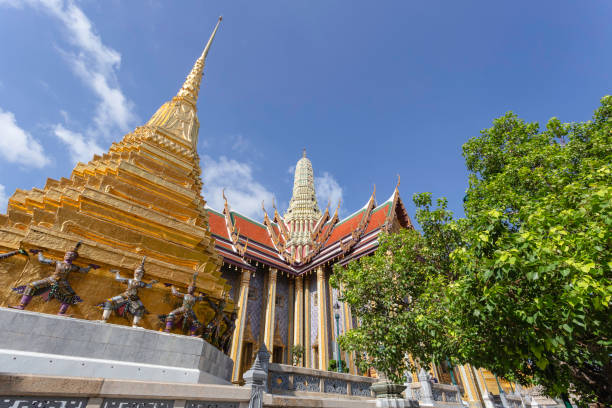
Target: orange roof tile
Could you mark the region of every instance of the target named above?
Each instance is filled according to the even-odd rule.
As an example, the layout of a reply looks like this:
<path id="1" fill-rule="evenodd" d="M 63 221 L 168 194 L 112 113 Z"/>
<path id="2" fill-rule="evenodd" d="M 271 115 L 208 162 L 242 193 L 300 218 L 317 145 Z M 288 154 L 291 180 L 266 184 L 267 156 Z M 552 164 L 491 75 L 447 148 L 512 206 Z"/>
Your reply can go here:
<path id="1" fill-rule="evenodd" d="M 379 228 L 383 226 L 385 222 L 390 209 L 391 203 L 388 202 L 373 210 L 367 226 L 365 232 L 364 230 L 364 235 L 367 234 L 375 229 Z"/>
<path id="2" fill-rule="evenodd" d="M 247 218 L 240 214 L 232 211 L 232 215 L 236 228 L 236 229 L 240 231 L 240 235 L 249 238 L 249 240 L 254 241 L 273 249 L 274 247 L 269 235 L 265 226 Z"/>
<path id="3" fill-rule="evenodd" d="M 229 240 L 227 228 L 224 215 L 216 212 L 216 211 L 207 208 L 209 217 L 209 227 L 212 234 L 222 237 Z"/>

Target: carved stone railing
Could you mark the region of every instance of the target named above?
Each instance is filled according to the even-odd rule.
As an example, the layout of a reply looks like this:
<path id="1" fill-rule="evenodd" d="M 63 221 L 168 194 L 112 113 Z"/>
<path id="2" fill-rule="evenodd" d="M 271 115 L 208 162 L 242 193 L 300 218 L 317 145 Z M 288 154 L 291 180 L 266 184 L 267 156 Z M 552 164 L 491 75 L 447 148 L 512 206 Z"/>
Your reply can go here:
<path id="1" fill-rule="evenodd" d="M 461 395 L 456 385 L 436 383 L 432 383 L 432 392 L 434 401 L 438 402 L 442 402 L 461 403 Z"/>
<path id="2" fill-rule="evenodd" d="M 67 377 L 22 375 L 12 375 L 0 374 L 0 407 L 5 408 L 198 408 L 237 408 L 247 406 L 251 393 L 250 389 L 228 385 L 171 383 Z"/>
<path id="3" fill-rule="evenodd" d="M 418 375 L 419 382 L 414 382 L 408 383 L 405 392 L 406 399 L 417 400 L 421 406 L 452 408 L 453 407 L 463 407 L 462 396 L 461 392 L 458 386 L 449 384 L 435 383 L 428 374 L 422 368 Z"/>
<path id="4" fill-rule="evenodd" d="M 376 408 L 376 404 L 372 398 L 360 398 L 335 394 L 303 394 L 294 396 L 274 394 L 264 392 L 259 400 L 253 398 L 253 387 L 247 386 L 204 384 L 193 384 L 141 381 L 23 375 L 12 375 L 0 374 L 0 408 L 250 408 L 300 408 L 306 406 L 336 408 L 340 407 L 363 408 Z"/>
<path id="5" fill-rule="evenodd" d="M 522 408 L 523 404 L 520 396 L 515 394 L 510 393 L 505 395 L 508 403 L 509 408 Z"/>
<path id="6" fill-rule="evenodd" d="M 372 398 L 373 395 L 370 389 L 371 385 L 379 380 L 375 378 L 359 376 L 327 371 L 270 363 L 268 370 L 268 392 L 272 394 L 295 395 L 302 393 L 320 393 L 351 397 L 361 397 Z"/>

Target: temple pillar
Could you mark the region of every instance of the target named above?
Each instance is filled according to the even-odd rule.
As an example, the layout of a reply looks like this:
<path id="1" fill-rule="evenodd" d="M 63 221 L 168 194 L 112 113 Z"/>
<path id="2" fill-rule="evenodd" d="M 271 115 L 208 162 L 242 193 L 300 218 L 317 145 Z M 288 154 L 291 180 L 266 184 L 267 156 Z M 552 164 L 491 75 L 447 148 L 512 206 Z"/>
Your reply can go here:
<path id="1" fill-rule="evenodd" d="M 311 336 L 311 305 L 310 296 L 311 298 L 310 289 L 310 278 L 305 280 L 303 287 L 304 293 L 304 318 L 303 322 L 304 332 L 304 367 L 311 368 L 313 367 L 311 355 L 312 351 Z"/>
<path id="2" fill-rule="evenodd" d="M 319 342 L 318 346 L 319 354 L 319 363 L 318 368 L 321 370 L 327 370 L 328 362 L 328 341 L 329 337 L 328 328 L 328 320 L 329 316 L 326 285 L 325 278 L 325 273 L 323 267 L 319 267 L 317 270 L 317 290 L 319 310 L 318 317 L 318 338 Z"/>
<path id="3" fill-rule="evenodd" d="M 472 378 L 470 378 L 469 368 L 465 365 L 461 365 L 457 367 L 459 374 L 464 391 L 464 397 L 467 399 L 469 406 L 480 405 L 481 401 L 473 383 Z"/>
<path id="4" fill-rule="evenodd" d="M 490 395 L 491 395 L 486 384 L 486 381 L 482 373 L 481 369 L 475 369 L 472 366 L 472 371 L 474 376 L 476 380 L 477 386 L 479 390 L 483 405 L 487 408 L 495 408 L 494 402 L 491 400 Z"/>
<path id="5" fill-rule="evenodd" d="M 295 279 L 294 313 L 294 326 L 293 345 L 298 346 L 303 345 L 303 330 L 304 305 L 303 278 L 304 277 L 300 276 Z M 298 365 L 304 366 L 305 360 L 305 355 L 307 350 L 304 349 L 304 354 L 301 363 Z"/>
<path id="6" fill-rule="evenodd" d="M 271 362 L 274 362 L 272 358 L 273 354 L 274 342 L 275 316 L 276 292 L 277 270 L 273 268 L 270 268 L 267 289 L 267 297 L 264 332 L 264 342 L 271 356 Z"/>
<path id="7" fill-rule="evenodd" d="M 342 301 L 342 308 L 344 316 L 344 322 L 345 322 L 343 334 L 352 329 L 353 329 L 353 324 L 351 312 L 350 308 L 348 304 Z M 351 353 L 346 352 L 347 359 L 347 363 L 349 367 L 349 373 L 352 374 L 357 375 L 357 369 L 355 363 L 355 353 L 351 352 Z"/>
<path id="8" fill-rule="evenodd" d="M 286 302 L 288 312 L 287 315 L 287 341 L 284 347 L 284 363 L 287 364 L 292 365 L 292 346 L 294 343 L 294 336 L 295 308 L 294 309 L 295 301 L 295 279 L 291 279 L 289 282 L 289 294 L 288 298 Z"/>
<path id="9" fill-rule="evenodd" d="M 248 317 L 247 310 L 249 285 L 251 272 L 247 270 L 242 270 L 240 289 L 237 305 L 238 309 L 236 324 L 233 335 L 230 356 L 234 362 L 234 365 L 232 375 L 232 382 L 236 383 L 241 381 L 240 367 L 242 366 L 242 346 L 245 328 Z"/>

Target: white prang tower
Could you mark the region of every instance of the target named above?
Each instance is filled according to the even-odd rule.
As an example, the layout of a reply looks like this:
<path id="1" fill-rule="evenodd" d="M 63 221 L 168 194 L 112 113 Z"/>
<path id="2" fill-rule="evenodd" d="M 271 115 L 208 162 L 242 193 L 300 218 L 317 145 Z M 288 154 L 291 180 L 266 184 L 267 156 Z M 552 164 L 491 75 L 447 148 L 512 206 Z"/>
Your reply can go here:
<path id="1" fill-rule="evenodd" d="M 298 262 L 306 257 L 313 246 L 312 233 L 316 224 L 321 217 L 321 212 L 318 205 L 315 192 L 313 167 L 311 162 L 306 156 L 306 151 L 304 148 L 303 156 L 296 164 L 294 180 L 293 194 L 289 204 L 289 208 L 285 214 L 284 219 L 289 231 L 289 240 L 286 247 Z"/>

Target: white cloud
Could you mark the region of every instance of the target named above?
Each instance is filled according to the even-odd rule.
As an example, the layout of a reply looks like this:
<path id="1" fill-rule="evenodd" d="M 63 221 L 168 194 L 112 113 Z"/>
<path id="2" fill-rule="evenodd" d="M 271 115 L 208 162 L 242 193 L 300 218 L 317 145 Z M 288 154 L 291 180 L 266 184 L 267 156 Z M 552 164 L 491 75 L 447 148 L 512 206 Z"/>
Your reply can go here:
<path id="1" fill-rule="evenodd" d="M 224 203 L 222 196 L 223 187 L 225 190 L 225 194 L 232 209 L 260 221 L 263 217 L 261 204 L 264 200 L 267 206 L 271 206 L 274 195 L 253 178 L 253 170 L 249 164 L 239 162 L 233 159 L 229 159 L 223 156 L 217 161 L 209 156 L 204 156 L 202 160 L 204 188 L 203 194 L 209 206 L 217 210 L 223 209 Z"/>
<path id="2" fill-rule="evenodd" d="M 71 157 L 74 162 L 87 162 L 91 160 L 94 154 L 101 154 L 105 152 L 93 139 L 85 140 L 84 136 L 80 133 L 74 132 L 67 129 L 60 124 L 57 124 L 53 130 L 55 135 L 67 145 L 69 149 Z"/>
<path id="3" fill-rule="evenodd" d="M 247 151 L 251 151 L 252 153 L 256 150 L 252 148 L 250 141 L 246 139 L 243 135 L 239 134 L 231 137 L 232 143 L 232 150 L 236 151 L 240 153 L 243 153 Z"/>
<path id="4" fill-rule="evenodd" d="M 0 213 L 6 213 L 7 208 L 8 198 L 5 191 L 5 186 L 0 184 Z"/>
<path id="5" fill-rule="evenodd" d="M 121 60 L 120 53 L 104 44 L 99 35 L 97 35 L 91 22 L 81 9 L 71 0 L 32 0 L 12 1 L 0 0 L 0 4 L 16 7 L 27 5 L 37 10 L 47 13 L 61 22 L 68 35 L 69 42 L 76 48 L 72 51 L 62 51 L 67 60 L 76 74 L 94 93 L 99 99 L 94 120 L 95 127 L 93 131 L 96 135 L 107 136 L 111 135 L 115 132 L 126 132 L 137 118 L 133 111 L 133 105 L 122 92 L 117 79 L 116 72 L 119 68 Z"/>
<path id="6" fill-rule="evenodd" d="M 0 153 L 9 163 L 18 163 L 27 166 L 40 168 L 50 163 L 50 161 L 44 154 L 42 145 L 27 132 L 18 126 L 15 116 L 12 112 L 5 111 L 0 108 Z"/>
<path id="7" fill-rule="evenodd" d="M 323 172 L 323 176 L 319 177 L 315 176 L 315 190 L 317 195 L 317 199 L 319 206 L 324 208 L 327 205 L 328 201 L 331 201 L 331 206 L 335 206 L 342 198 L 343 191 L 339 184 L 332 175 L 327 172 Z"/>

